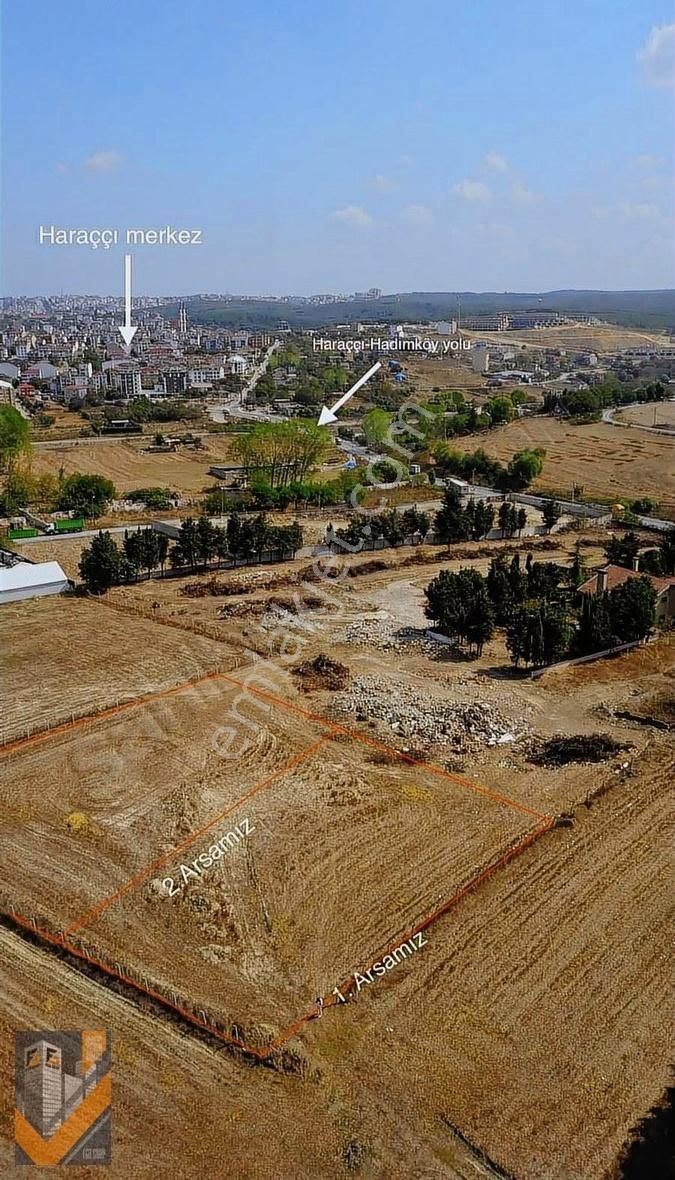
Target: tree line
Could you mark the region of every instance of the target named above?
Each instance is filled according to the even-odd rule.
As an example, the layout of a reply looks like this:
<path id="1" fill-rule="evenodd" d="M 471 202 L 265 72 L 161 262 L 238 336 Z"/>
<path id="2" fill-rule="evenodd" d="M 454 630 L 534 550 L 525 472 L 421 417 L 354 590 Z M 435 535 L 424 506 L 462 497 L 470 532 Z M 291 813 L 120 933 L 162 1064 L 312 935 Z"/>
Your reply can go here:
<path id="1" fill-rule="evenodd" d="M 193 572 L 207 569 L 215 562 L 220 563 L 234 559 L 250 561 L 260 559 L 264 553 L 277 554 L 289 559 L 294 557 L 303 540 L 303 530 L 297 522 L 286 526 L 272 525 L 264 514 L 243 518 L 234 512 L 228 519 L 226 529 L 215 526 L 205 517 L 183 520 L 176 540 L 172 543 L 166 535 L 149 528 L 125 532 L 121 547 L 109 531 L 100 531 L 81 555 L 79 569 L 83 582 L 90 592 L 100 594 L 117 585 L 133 582 L 143 575 L 150 577 L 159 570 L 164 573 L 167 561 L 172 569 Z"/>

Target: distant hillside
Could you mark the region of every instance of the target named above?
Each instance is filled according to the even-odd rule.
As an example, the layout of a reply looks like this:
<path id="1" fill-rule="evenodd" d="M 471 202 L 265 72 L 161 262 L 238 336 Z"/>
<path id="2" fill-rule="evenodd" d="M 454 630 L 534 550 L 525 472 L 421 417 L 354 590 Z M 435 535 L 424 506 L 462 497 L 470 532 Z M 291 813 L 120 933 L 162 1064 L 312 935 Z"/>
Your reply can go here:
<path id="1" fill-rule="evenodd" d="M 323 305 L 296 302 L 280 303 L 263 299 L 250 301 L 230 300 L 209 300 L 197 297 L 185 297 L 190 318 L 195 322 L 274 329 L 282 318 L 293 328 L 312 328 L 357 321 L 431 321 L 456 317 L 459 299 L 463 316 L 498 311 L 514 312 L 537 308 L 572 314 L 582 312 L 616 324 L 653 330 L 675 327 L 675 290 L 639 291 L 590 291 L 562 290 L 547 292 L 518 293 L 508 292 L 414 292 L 383 296 L 376 300 L 355 300 Z M 178 304 L 172 304 L 159 309 L 168 318 L 176 318 Z"/>

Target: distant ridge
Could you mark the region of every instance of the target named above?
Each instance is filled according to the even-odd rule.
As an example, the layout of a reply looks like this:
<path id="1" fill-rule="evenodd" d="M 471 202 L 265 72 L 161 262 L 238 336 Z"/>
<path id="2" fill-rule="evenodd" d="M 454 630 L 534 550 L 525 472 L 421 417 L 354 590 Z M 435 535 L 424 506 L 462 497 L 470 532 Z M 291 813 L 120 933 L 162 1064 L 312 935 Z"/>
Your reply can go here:
<path id="1" fill-rule="evenodd" d="M 543 292 L 412 292 L 384 295 L 376 299 L 355 298 L 327 304 L 318 304 L 299 297 L 286 299 L 198 296 L 184 296 L 190 318 L 195 322 L 245 325 L 262 328 L 276 327 L 280 320 L 286 320 L 291 328 L 310 328 L 357 321 L 394 322 L 398 320 L 427 321 L 457 318 L 458 303 L 463 316 L 501 311 L 514 312 L 536 308 L 571 314 L 586 313 L 606 321 L 630 327 L 653 330 L 675 328 L 675 290 L 608 291 L 566 289 Z M 175 318 L 179 309 L 177 300 L 158 309 L 169 318 Z"/>

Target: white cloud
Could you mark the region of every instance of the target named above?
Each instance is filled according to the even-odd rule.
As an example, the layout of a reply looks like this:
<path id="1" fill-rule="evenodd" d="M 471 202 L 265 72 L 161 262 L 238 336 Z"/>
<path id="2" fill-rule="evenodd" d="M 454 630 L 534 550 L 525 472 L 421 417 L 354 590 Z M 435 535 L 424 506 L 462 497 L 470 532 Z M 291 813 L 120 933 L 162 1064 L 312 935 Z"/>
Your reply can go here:
<path id="1" fill-rule="evenodd" d="M 501 173 L 506 173 L 509 168 L 508 162 L 504 156 L 495 151 L 489 151 L 484 158 L 484 163 L 486 167 L 493 171 Z"/>
<path id="2" fill-rule="evenodd" d="M 621 202 L 618 207 L 619 211 L 623 218 L 630 220 L 652 220 L 660 218 L 662 216 L 658 208 L 654 204 Z"/>
<path id="3" fill-rule="evenodd" d="M 643 46 L 637 52 L 637 60 L 640 65 L 644 79 L 648 85 L 659 88 L 672 87 L 675 83 L 675 22 L 667 25 L 657 25 L 652 27 Z"/>
<path id="4" fill-rule="evenodd" d="M 396 186 L 395 182 L 390 178 L 383 174 L 377 174 L 370 178 L 369 183 L 370 187 L 378 191 L 385 192 L 392 191 Z"/>
<path id="5" fill-rule="evenodd" d="M 645 153 L 635 157 L 633 162 L 638 168 L 647 169 L 658 168 L 665 162 L 663 157 L 647 153 Z"/>
<path id="6" fill-rule="evenodd" d="M 333 218 L 345 224 L 360 228 L 368 225 L 372 223 L 372 217 L 362 207 L 351 205 L 338 210 L 331 213 Z"/>
<path id="7" fill-rule="evenodd" d="M 515 180 L 512 185 L 511 190 L 511 196 L 516 202 L 522 205 L 530 205 L 535 203 L 541 199 L 541 196 L 525 186 L 520 180 Z"/>
<path id="8" fill-rule="evenodd" d="M 413 204 L 404 208 L 401 213 L 401 218 L 408 224 L 412 226 L 427 226 L 431 224 L 433 220 L 433 215 L 431 211 L 427 206 Z"/>
<path id="9" fill-rule="evenodd" d="M 96 151 L 85 160 L 85 166 L 89 171 L 100 174 L 105 173 L 111 173 L 121 166 L 124 161 L 123 155 L 117 151 L 110 149 Z"/>
<path id="10" fill-rule="evenodd" d="M 452 193 L 468 201 L 473 202 L 485 203 L 492 199 L 492 193 L 488 186 L 482 181 L 477 181 L 466 178 L 453 186 Z"/>

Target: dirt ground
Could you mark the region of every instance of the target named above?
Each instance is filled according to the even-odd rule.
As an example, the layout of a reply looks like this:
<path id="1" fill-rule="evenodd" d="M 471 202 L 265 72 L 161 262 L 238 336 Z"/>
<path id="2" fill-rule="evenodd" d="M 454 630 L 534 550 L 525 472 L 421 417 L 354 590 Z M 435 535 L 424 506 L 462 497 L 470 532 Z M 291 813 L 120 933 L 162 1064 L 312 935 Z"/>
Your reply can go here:
<path id="1" fill-rule="evenodd" d="M 152 444 L 152 438 L 122 439 L 53 443 L 35 447 L 32 457 L 32 469 L 35 475 L 49 474 L 57 475 L 62 468 L 67 476 L 74 472 L 99 475 L 112 480 L 119 495 L 141 487 L 160 486 L 188 495 L 199 493 L 216 482 L 208 473 L 209 465 L 228 462 L 231 456 L 231 436 L 221 435 L 202 435 L 203 450 L 182 446 L 172 453 L 147 453 L 142 450 Z"/>
<path id="2" fill-rule="evenodd" d="M 662 640 L 613 661 L 548 672 L 539 680 L 507 676 L 503 636 L 490 641 L 480 660 L 468 662 L 404 629 L 424 627 L 423 589 L 437 569 L 488 563 L 478 543 L 451 557 L 425 550 L 426 564 L 408 563 L 409 551 L 362 556 L 390 564 L 327 586 L 328 604 L 285 616 L 282 600 L 317 588 L 305 575 L 299 585 L 270 585 L 270 579 L 298 573 L 298 564 L 234 575 L 252 594 L 193 598 L 181 593 L 188 579 L 121 589 L 68 621 L 64 645 L 49 646 L 65 601 L 18 604 L 10 635 L 37 635 L 25 654 L 13 649 L 15 681 L 8 696 L 10 728 L 26 716 L 25 671 L 38 665 L 50 700 L 60 691 L 68 709 L 81 665 L 89 696 L 105 702 L 123 676 L 132 694 L 219 662 L 226 674 L 4 753 L 0 760 L 0 892 L 14 907 L 109 963 L 119 963 L 254 1044 L 266 1044 L 356 972 L 363 972 L 427 918 L 430 923 L 420 952 L 365 984 L 356 1003 L 337 1004 L 298 1028 L 288 1046 L 306 1066 L 304 1080 L 245 1065 L 183 1038 L 187 1077 L 209 1060 L 208 1075 L 237 1090 L 232 1112 L 249 1111 L 237 1176 L 348 1175 L 342 1152 L 348 1139 L 363 1145 L 363 1177 L 463 1177 L 494 1174 L 482 1158 L 463 1145 L 453 1127 L 520 1180 L 595 1180 L 612 1161 L 631 1126 L 658 1097 L 666 1079 L 665 994 L 669 976 L 665 925 L 668 885 L 665 785 L 673 747 L 669 732 L 620 718 L 619 713 L 644 714 L 672 694 L 675 647 Z M 459 743 L 441 734 L 424 743 L 387 721 L 388 710 L 410 696 L 425 710 L 481 707 L 508 724 L 507 740 L 491 742 L 470 726 Z M 365 678 L 381 684 L 386 709 L 345 712 L 339 695 L 323 689 L 304 693 L 291 668 L 324 651 L 349 669 L 352 686 Z M 606 762 L 543 768 L 531 761 L 538 741 L 599 731 L 621 746 Z M 122 1004 L 129 1050 L 146 1058 L 147 1022 L 158 1026 L 151 1061 L 166 1060 L 175 1030 L 96 985 L 96 1010 L 115 1018 Z M 14 959 L 33 981 L 50 955 L 11 936 L 9 977 L 1 982 L 13 1026 L 20 1013 Z M 180 1152 L 197 1095 L 178 1068 L 175 1138 Z M 249 1153 L 265 1122 L 279 1128 L 292 1098 L 298 1117 L 260 1159 Z M 251 831 L 212 866 L 195 860 L 238 824 Z M 123 1069 L 121 1109 L 123 1154 L 139 1133 Z M 62 963 L 49 994 L 64 986 L 77 1005 L 91 994 Z M 153 1082 L 140 1105 L 152 1120 L 166 1105 Z M 570 534 L 536 556 L 564 561 L 576 538 Z M 191 1146 L 177 1175 L 197 1176 L 198 1147 Z M 594 563 L 602 538 L 589 535 L 584 551 Z M 230 1123 L 220 1118 L 216 1142 L 229 1142 Z M 186 629 L 207 626 L 219 637 L 210 641 Z M 304 1144 L 314 1168 L 295 1160 Z M 545 831 L 552 816 L 572 825 Z"/>
<path id="3" fill-rule="evenodd" d="M 518 450 L 528 447 L 542 447 L 547 451 L 542 474 L 533 482 L 533 489 L 553 489 L 570 498 L 573 482 L 583 487 L 585 497 L 612 497 L 620 501 L 626 497 L 645 495 L 658 499 L 661 512 L 675 513 L 675 466 L 672 440 L 666 436 L 652 435 L 640 430 L 622 429 L 603 422 L 577 426 L 548 417 L 535 417 L 517 420 L 495 430 L 456 440 L 457 450 L 466 451 L 482 447 L 491 456 L 506 461 Z"/>

